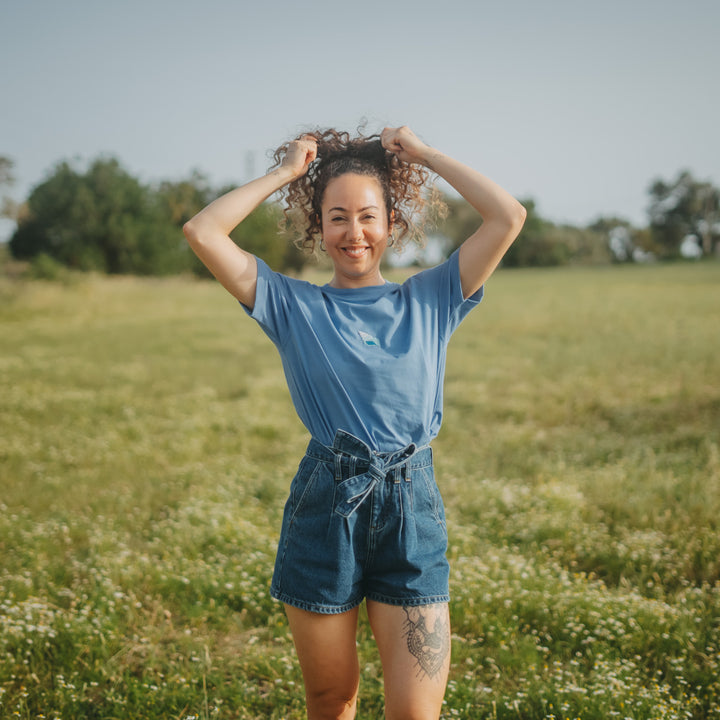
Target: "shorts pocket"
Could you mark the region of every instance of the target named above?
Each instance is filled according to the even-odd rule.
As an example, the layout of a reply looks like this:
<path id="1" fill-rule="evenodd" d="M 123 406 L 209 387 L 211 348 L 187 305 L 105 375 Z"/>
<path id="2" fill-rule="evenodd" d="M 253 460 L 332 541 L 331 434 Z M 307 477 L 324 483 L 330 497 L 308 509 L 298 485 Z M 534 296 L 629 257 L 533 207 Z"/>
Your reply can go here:
<path id="1" fill-rule="evenodd" d="M 300 472 L 293 482 L 292 495 L 292 506 L 290 510 L 289 524 L 290 528 L 299 521 L 314 521 L 322 518 L 326 521 L 329 514 L 332 510 L 334 491 L 334 476 L 327 464 L 321 461 L 315 461 L 314 469 L 311 464 L 305 471 L 311 473 L 305 482 L 300 481 Z"/>
<path id="2" fill-rule="evenodd" d="M 415 505 L 415 510 L 431 515 L 434 520 L 444 528 L 446 527 L 444 507 L 443 501 L 435 479 L 432 467 L 429 467 L 415 470 L 413 474 L 413 486 L 415 487 L 417 482 L 418 489 L 414 494 L 415 496 L 414 501 L 419 504 L 419 508 Z"/>
<path id="3" fill-rule="evenodd" d="M 315 549 L 323 546 L 328 522 L 328 517 L 332 509 L 334 476 L 327 464 L 312 458 L 305 457 L 301 463 L 297 473 L 291 484 L 289 496 L 285 506 L 273 580 L 273 587 L 284 586 L 287 569 L 293 572 L 292 568 L 313 555 Z"/>

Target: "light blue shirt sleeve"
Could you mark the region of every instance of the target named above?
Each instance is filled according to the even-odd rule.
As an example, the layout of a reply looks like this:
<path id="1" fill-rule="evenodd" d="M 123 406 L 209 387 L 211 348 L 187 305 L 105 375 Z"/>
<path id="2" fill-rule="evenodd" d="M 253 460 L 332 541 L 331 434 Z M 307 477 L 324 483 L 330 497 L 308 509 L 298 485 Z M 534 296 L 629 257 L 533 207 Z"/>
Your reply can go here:
<path id="1" fill-rule="evenodd" d="M 252 310 L 241 304 L 246 313 L 256 321 L 276 346 L 281 346 L 287 335 L 289 316 L 289 303 L 292 297 L 292 285 L 297 281 L 275 272 L 260 258 L 256 258 L 257 268 L 257 277 L 255 303 Z"/>
<path id="2" fill-rule="evenodd" d="M 469 312 L 480 303 L 484 295 L 484 287 L 482 287 L 467 299 L 463 297 L 459 266 L 459 248 L 443 263 L 423 271 L 413 276 L 406 281 L 411 295 L 418 298 L 424 303 L 437 306 L 439 333 L 446 343 L 452 334 Z"/>

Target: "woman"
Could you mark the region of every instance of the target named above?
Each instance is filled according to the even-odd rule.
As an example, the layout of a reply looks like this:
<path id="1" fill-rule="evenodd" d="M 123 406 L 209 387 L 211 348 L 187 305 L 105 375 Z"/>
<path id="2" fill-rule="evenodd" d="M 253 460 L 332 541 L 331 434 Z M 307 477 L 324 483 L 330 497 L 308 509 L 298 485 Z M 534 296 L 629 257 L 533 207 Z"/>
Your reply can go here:
<path id="1" fill-rule="evenodd" d="M 284 604 L 303 674 L 309 720 L 355 717 L 359 683 L 356 632 L 359 605 L 364 598 L 384 670 L 386 718 L 438 719 L 448 677 L 450 651 L 447 537 L 442 502 L 434 479 L 430 443 L 440 428 L 446 344 L 453 330 L 482 297 L 483 286 L 524 224 L 525 210 L 514 198 L 486 177 L 423 143 L 408 127 L 384 129 L 380 136 L 352 138 L 332 130 L 307 134 L 279 148 L 273 171 L 215 200 L 185 225 L 184 233 L 196 254 L 269 336 L 280 352 L 293 403 L 312 436 L 287 500 L 271 591 Z M 448 182 L 482 215 L 482 225 L 445 263 L 415 275 L 401 285 L 383 281 L 380 262 L 394 234 L 400 239 L 413 229 L 413 215 L 424 203 L 423 185 L 430 170 Z M 287 216 L 303 228 L 303 246 L 313 249 L 318 241 L 333 263 L 333 278 L 322 288 L 273 273 L 265 263 L 239 248 L 228 235 L 251 211 L 279 189 L 287 193 Z"/>

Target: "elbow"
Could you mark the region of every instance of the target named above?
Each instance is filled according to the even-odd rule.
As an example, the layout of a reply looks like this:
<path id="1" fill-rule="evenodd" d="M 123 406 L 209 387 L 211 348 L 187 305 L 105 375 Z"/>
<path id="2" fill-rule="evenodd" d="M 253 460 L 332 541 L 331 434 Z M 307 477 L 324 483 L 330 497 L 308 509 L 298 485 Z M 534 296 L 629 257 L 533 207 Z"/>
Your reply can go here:
<path id="1" fill-rule="evenodd" d="M 507 220 L 508 226 L 508 234 L 513 241 L 518 237 L 523 227 L 527 217 L 527 210 L 521 203 L 516 202 L 510 213 L 509 212 Z"/>
<path id="2" fill-rule="evenodd" d="M 196 219 L 194 217 L 184 223 L 182 230 L 187 241 L 191 247 L 195 247 L 200 241 L 200 233 Z"/>
<path id="3" fill-rule="evenodd" d="M 498 220 L 498 226 L 501 230 L 502 234 L 512 242 L 517 238 L 523 227 L 527 217 L 527 209 L 520 203 L 515 200 L 512 204 L 505 208 L 503 215 Z"/>
<path id="4" fill-rule="evenodd" d="M 516 241 L 521 232 L 527 217 L 527 210 L 522 204 L 516 201 L 511 209 L 510 208 L 505 220 L 506 224 L 506 230 L 505 234 L 506 242 L 506 250 Z"/>

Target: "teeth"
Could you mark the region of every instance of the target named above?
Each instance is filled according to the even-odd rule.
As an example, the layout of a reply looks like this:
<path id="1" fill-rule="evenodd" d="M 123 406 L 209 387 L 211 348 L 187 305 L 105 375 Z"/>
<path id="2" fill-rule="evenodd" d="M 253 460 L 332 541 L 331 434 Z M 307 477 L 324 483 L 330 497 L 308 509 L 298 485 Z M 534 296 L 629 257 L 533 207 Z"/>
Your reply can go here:
<path id="1" fill-rule="evenodd" d="M 345 251 L 347 254 L 353 257 L 358 257 L 362 256 L 365 252 L 367 248 L 346 248 Z"/>

